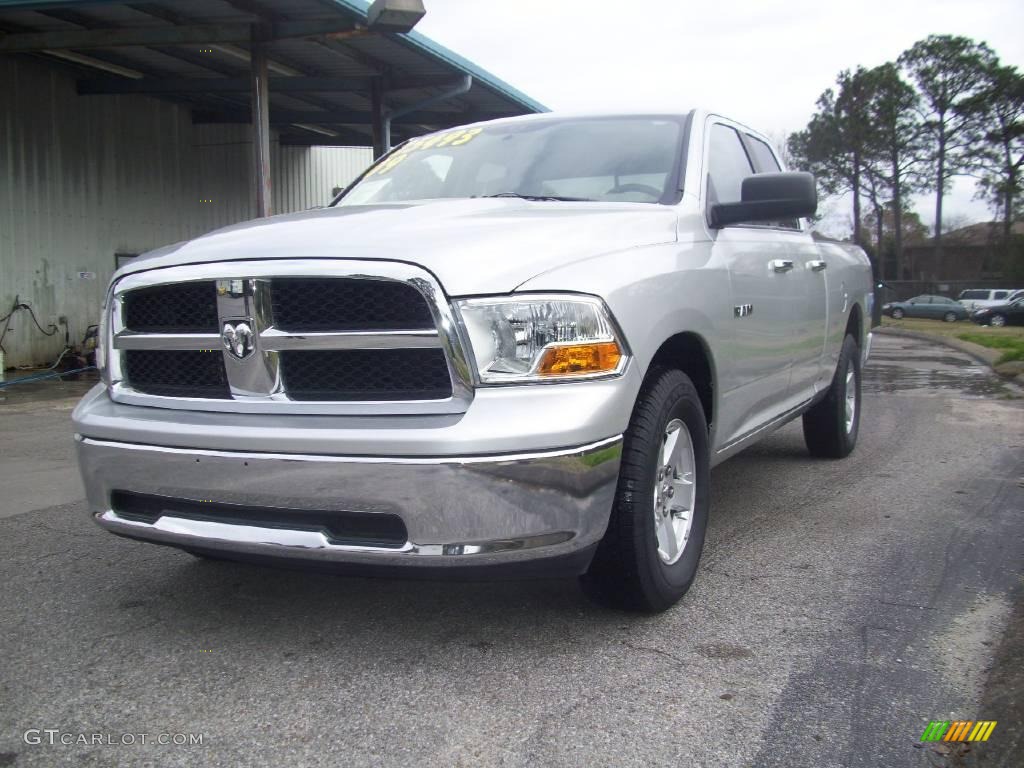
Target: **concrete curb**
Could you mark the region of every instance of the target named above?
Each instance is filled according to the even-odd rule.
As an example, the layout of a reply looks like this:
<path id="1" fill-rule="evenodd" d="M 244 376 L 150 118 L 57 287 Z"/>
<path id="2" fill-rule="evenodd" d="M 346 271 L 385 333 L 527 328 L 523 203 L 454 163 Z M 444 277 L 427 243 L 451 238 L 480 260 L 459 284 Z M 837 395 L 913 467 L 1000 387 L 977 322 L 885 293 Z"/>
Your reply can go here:
<path id="1" fill-rule="evenodd" d="M 964 353 L 993 370 L 997 375 L 1020 384 L 1024 384 L 1024 374 L 1013 372 L 1001 372 L 996 368 L 995 363 L 1002 355 L 1001 351 L 958 339 L 930 334 L 923 332 L 900 329 L 889 326 L 873 328 L 873 333 L 914 339 L 942 345 Z"/>

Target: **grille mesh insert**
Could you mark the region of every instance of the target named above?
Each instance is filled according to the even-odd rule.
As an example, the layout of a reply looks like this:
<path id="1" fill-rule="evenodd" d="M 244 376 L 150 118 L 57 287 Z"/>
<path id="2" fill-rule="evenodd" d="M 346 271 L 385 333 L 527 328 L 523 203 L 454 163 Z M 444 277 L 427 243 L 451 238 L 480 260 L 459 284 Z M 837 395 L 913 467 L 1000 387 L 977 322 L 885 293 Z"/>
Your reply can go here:
<path id="1" fill-rule="evenodd" d="M 442 349 L 392 349 L 388 350 L 347 350 L 283 351 L 280 358 L 282 377 L 286 391 L 291 399 L 309 401 L 444 399 L 452 395 L 451 380 Z"/>
<path id="2" fill-rule="evenodd" d="M 123 353 L 126 378 L 131 387 L 140 392 L 161 396 L 229 399 L 230 393 L 222 353 L 218 350 L 209 351 L 197 350 L 129 350 Z"/>
<path id="3" fill-rule="evenodd" d="M 434 329 L 434 322 L 425 298 L 416 288 L 405 283 L 380 280 L 341 278 L 280 278 L 271 281 L 271 301 L 274 324 L 278 329 L 296 332 L 401 329 Z"/>
<path id="4" fill-rule="evenodd" d="M 125 327 L 135 332 L 176 333 L 203 332 L 218 332 L 218 316 L 216 300 L 216 285 L 212 280 L 164 285 L 134 290 L 125 294 L 123 301 Z"/>

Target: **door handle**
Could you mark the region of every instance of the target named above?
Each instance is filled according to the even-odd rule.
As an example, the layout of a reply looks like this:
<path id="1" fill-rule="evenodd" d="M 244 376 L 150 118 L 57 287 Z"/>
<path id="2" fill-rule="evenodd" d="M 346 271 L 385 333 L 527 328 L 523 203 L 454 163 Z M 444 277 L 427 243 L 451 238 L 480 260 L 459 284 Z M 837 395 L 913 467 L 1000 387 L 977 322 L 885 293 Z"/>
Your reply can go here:
<path id="1" fill-rule="evenodd" d="M 827 262 L 823 260 L 813 260 L 808 262 L 807 263 L 807 267 L 813 271 L 818 272 L 825 270 L 827 266 Z"/>
<path id="2" fill-rule="evenodd" d="M 782 259 L 775 259 L 770 262 L 770 265 L 775 273 L 782 273 L 790 271 L 794 268 L 794 264 L 792 260 Z"/>

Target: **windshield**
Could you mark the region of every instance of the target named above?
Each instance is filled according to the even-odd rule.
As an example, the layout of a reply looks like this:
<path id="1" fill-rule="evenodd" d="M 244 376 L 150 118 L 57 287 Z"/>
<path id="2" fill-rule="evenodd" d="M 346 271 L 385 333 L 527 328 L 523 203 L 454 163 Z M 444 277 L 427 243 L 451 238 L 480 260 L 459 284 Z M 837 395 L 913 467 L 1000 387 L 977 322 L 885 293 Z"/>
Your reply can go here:
<path id="1" fill-rule="evenodd" d="M 430 199 L 505 196 L 545 200 L 558 199 L 617 202 L 674 202 L 677 196 L 683 125 L 679 119 L 627 118 L 558 119 L 500 123 L 449 130 L 410 140 L 372 166 L 337 204 L 343 206 Z"/>

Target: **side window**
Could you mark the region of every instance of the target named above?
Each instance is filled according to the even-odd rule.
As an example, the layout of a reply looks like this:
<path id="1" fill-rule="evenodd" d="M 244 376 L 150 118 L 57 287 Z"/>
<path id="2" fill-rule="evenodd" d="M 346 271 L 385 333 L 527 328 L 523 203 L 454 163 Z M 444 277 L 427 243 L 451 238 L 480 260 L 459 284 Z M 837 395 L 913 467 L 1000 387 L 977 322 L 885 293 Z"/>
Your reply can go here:
<path id="1" fill-rule="evenodd" d="M 752 154 L 757 173 L 764 173 L 781 172 L 781 167 L 772 150 L 766 142 L 748 134 L 746 136 L 749 148 Z M 787 219 L 767 223 L 772 226 L 783 228 L 800 230 L 800 225 L 798 219 Z"/>
<path id="2" fill-rule="evenodd" d="M 762 173 L 779 172 L 782 170 L 771 149 L 766 143 L 755 137 L 748 135 L 749 142 L 752 152 L 754 161 L 758 171 Z"/>
<path id="3" fill-rule="evenodd" d="M 1001 299 L 1005 299 L 1008 294 L 1008 291 L 995 291 L 993 294 L 993 299 L 997 300 Z"/>
<path id="4" fill-rule="evenodd" d="M 708 180 L 708 200 L 713 203 L 740 202 L 742 180 L 753 173 L 753 169 L 737 132 L 733 128 L 718 123 L 712 124 L 709 145 Z"/>

